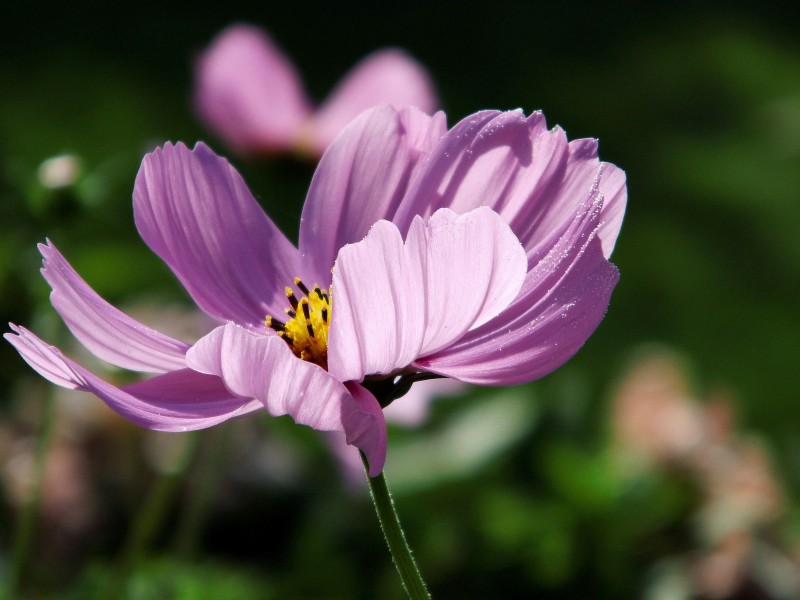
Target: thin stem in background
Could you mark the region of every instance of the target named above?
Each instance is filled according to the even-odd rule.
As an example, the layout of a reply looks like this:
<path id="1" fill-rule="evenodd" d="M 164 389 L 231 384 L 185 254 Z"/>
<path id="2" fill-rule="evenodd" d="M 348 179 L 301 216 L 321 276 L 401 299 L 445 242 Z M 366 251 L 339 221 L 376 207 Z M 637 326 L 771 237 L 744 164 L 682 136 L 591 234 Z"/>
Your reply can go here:
<path id="1" fill-rule="evenodd" d="M 43 484 L 49 452 L 54 434 L 55 410 L 52 389 L 44 397 L 41 427 L 37 442 L 35 471 L 29 498 L 25 501 L 14 537 L 10 562 L 6 576 L 5 597 L 10 600 L 17 597 L 17 590 L 32 544 L 40 511 Z"/>
<path id="2" fill-rule="evenodd" d="M 181 514 L 174 543 L 174 553 L 179 560 L 191 560 L 196 553 L 199 540 L 207 517 L 209 506 L 218 483 L 233 431 L 231 424 L 225 424 L 198 433 L 200 449 L 194 466 L 193 485 Z"/>
<path id="3" fill-rule="evenodd" d="M 175 498 L 187 466 L 196 452 L 198 436 L 196 432 L 181 434 L 190 436 L 175 469 L 158 477 L 151 487 L 147 496 L 133 522 L 118 564 L 108 590 L 110 598 L 121 598 L 131 572 L 138 566 L 164 521 L 170 509 L 175 504 Z"/>

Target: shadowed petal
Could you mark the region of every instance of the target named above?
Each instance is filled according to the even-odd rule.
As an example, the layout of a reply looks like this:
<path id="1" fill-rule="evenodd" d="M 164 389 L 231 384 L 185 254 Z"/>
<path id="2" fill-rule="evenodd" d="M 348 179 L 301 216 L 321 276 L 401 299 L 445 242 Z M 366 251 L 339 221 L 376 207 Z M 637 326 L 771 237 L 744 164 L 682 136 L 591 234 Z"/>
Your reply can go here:
<path id="1" fill-rule="evenodd" d="M 494 212 L 484 207 L 460 216 L 448 209 L 439 210 L 425 224 L 420 217 L 413 222 L 405 245 L 397 228 L 387 221 L 378 222 L 363 241 L 342 248 L 334 268 L 332 320 L 329 336 L 328 360 L 330 373 L 341 380 L 360 380 L 369 374 L 388 374 L 408 366 L 415 358 L 436 352 L 497 315 L 516 297 L 525 277 L 527 261 L 524 250 L 505 222 Z"/>
<path id="2" fill-rule="evenodd" d="M 3 335 L 19 352 L 25 361 L 36 371 L 51 382 L 63 387 L 92 393 L 100 398 L 117 413 L 136 424 L 147 428 L 165 431 L 184 431 L 205 428 L 261 408 L 260 404 L 246 398 L 235 397 L 228 392 L 219 378 L 184 369 L 167 373 L 139 383 L 120 388 L 109 384 L 68 358 L 58 349 L 47 344 L 27 329 L 10 325 L 14 332 Z"/>
<path id="3" fill-rule="evenodd" d="M 44 259 L 42 273 L 53 290 L 50 296 L 51 303 L 75 336 L 84 346 L 101 359 L 119 367 L 137 371 L 159 373 L 185 368 L 184 356 L 189 345 L 162 334 L 131 318 L 106 302 L 80 277 L 52 243 L 38 245 Z"/>
<path id="4" fill-rule="evenodd" d="M 375 477 L 383 470 L 387 452 L 387 431 L 383 412 L 378 402 L 372 394 L 358 383 L 348 382 L 346 386 L 362 412 L 371 415 L 374 419 L 373 423 L 353 411 L 343 415 L 347 443 L 355 446 L 362 450 L 367 458 L 369 466 L 369 477 Z"/>
<path id="5" fill-rule="evenodd" d="M 379 219 L 391 220 L 405 193 L 409 182 L 420 164 L 446 130 L 444 115 L 440 113 L 431 117 L 415 109 L 396 110 L 386 104 L 363 113 L 345 129 L 324 154 L 314 175 L 303 211 L 300 232 L 300 248 L 303 255 L 312 257 L 319 270 L 317 282 L 326 287 L 330 281 L 330 269 L 341 246 L 361 240 Z"/>
<path id="6" fill-rule="evenodd" d="M 540 194 L 533 198 L 527 209 L 519 211 L 510 222 L 512 228 L 524 239 L 529 241 L 526 245 L 531 259 L 536 255 L 535 245 L 552 230 L 570 221 L 589 192 L 596 193 L 603 204 L 598 233 L 601 240 L 606 258 L 610 257 L 623 220 L 627 197 L 626 179 L 624 171 L 612 164 L 598 160 L 598 142 L 594 139 L 578 139 L 569 143 L 565 156 L 566 160 L 563 169 Z"/>
<path id="7" fill-rule="evenodd" d="M 390 104 L 398 109 L 408 106 L 415 107 L 428 114 L 437 109 L 438 102 L 430 77 L 423 67 L 406 53 L 395 48 L 377 52 L 363 59 L 341 81 L 312 118 L 307 130 L 311 143 L 320 154 L 324 151 L 348 123 L 365 110 L 384 103 Z"/>
<path id="8" fill-rule="evenodd" d="M 272 416 L 289 415 L 297 422 L 322 431 L 344 431 L 352 443 L 365 443 L 365 447 L 359 446 L 368 456 L 371 465 L 384 464 L 380 452 L 385 453 L 385 424 L 381 413 L 380 418 L 362 395 L 355 399 L 344 385 L 319 366 L 295 357 L 284 341 L 276 335 L 257 335 L 230 323 L 216 329 L 200 340 L 187 352 L 187 365 L 198 371 L 219 376 L 233 394 L 260 400 Z M 384 439 L 384 449 L 379 448 L 380 439 Z"/>
<path id="9" fill-rule="evenodd" d="M 585 202 L 582 210 L 551 244 L 549 251 L 528 274 L 520 294 L 508 308 L 495 319 L 469 333 L 451 347 L 416 361 L 418 367 L 469 382 L 490 385 L 507 385 L 531 381 L 552 372 L 573 356 L 600 323 L 606 311 L 611 293 L 618 280 L 618 271 L 605 257 L 600 239 L 597 234 L 603 201 L 593 192 Z"/>
<path id="10" fill-rule="evenodd" d="M 181 143 L 166 145 L 145 156 L 136 179 L 134 194 L 134 218 L 141 236 L 151 249 L 168 264 L 199 307 L 212 317 L 222 322 L 230 320 L 252 327 L 261 327 L 266 314 L 281 314 L 285 306 L 284 287 L 297 276 L 305 278 L 306 272 L 301 269 L 299 253 L 263 212 L 239 175 L 227 161 L 217 156 L 204 144 L 198 143 L 192 152 Z"/>
<path id="11" fill-rule="evenodd" d="M 289 60 L 263 31 L 253 26 L 238 24 L 229 27 L 219 34 L 207 49 L 200 55 L 195 64 L 196 80 L 194 100 L 198 115 L 228 144 L 239 153 L 251 153 L 289 149 L 294 145 L 301 125 L 310 113 L 310 107 L 297 72 Z"/>
<path id="12" fill-rule="evenodd" d="M 507 205 L 515 206 L 521 203 L 519 197 L 527 199 L 532 189 L 544 175 L 559 169 L 558 159 L 552 164 L 542 160 L 533 165 L 534 144 L 532 140 L 546 129 L 542 115 L 538 112 L 527 118 L 518 110 L 509 112 L 481 111 L 459 122 L 442 137 L 409 189 L 408 196 L 398 212 L 395 222 L 402 231 L 406 230 L 415 215 L 428 216 L 443 206 L 462 213 L 483 205 L 489 206 L 508 220 Z M 559 154 L 559 147 L 566 147 L 566 141 L 553 138 L 540 153 L 549 158 Z"/>
<path id="13" fill-rule="evenodd" d="M 444 206 L 462 213 L 484 204 L 499 213 L 510 225 L 534 261 L 534 247 L 556 226 L 571 219 L 588 193 L 596 188 L 605 199 L 600 235 L 608 257 L 615 242 L 624 211 L 626 195 L 624 173 L 615 166 L 598 161 L 596 140 L 578 140 L 568 143 L 564 131 L 557 127 L 548 131 L 543 114 L 537 112 L 526 118 L 521 111 L 504 112 L 484 111 L 470 116 L 455 125 L 441 140 L 413 183 L 394 221 L 403 232 L 416 214 L 425 216 Z"/>

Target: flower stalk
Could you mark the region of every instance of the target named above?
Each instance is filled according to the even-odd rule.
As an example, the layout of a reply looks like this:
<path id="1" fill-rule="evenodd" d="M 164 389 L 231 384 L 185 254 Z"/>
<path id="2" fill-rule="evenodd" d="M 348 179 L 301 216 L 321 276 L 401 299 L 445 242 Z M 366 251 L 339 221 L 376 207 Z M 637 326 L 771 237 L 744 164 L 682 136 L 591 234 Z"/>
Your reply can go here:
<path id="1" fill-rule="evenodd" d="M 378 518 L 383 533 L 404 588 L 410 600 L 430 600 L 431 597 L 422 578 L 404 534 L 384 476 L 382 472 L 375 477 L 370 477 L 368 462 L 363 452 L 360 452 L 365 468 L 371 496 Z"/>

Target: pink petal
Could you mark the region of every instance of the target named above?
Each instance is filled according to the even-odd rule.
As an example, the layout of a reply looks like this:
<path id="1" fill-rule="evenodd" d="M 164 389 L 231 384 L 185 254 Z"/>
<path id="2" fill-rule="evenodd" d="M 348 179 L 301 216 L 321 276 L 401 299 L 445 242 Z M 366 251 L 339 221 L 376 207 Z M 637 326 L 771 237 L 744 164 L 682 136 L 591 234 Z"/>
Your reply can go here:
<path id="1" fill-rule="evenodd" d="M 398 109 L 411 105 L 430 115 L 438 107 L 439 103 L 429 75 L 420 64 L 404 52 L 396 49 L 389 49 L 376 52 L 360 61 L 343 79 L 313 117 L 307 129 L 313 145 L 320 155 L 324 151 L 348 123 L 365 110 L 381 104 L 389 104 Z"/>
<path id="2" fill-rule="evenodd" d="M 602 162 L 600 166 L 600 179 L 599 186 L 604 198 L 603 217 L 599 232 L 605 257 L 610 258 L 622 225 L 627 203 L 627 190 L 626 175 L 624 171 L 613 164 Z"/>
<path id="3" fill-rule="evenodd" d="M 430 117 L 414 109 L 397 110 L 385 105 L 364 113 L 348 126 L 324 154 L 314 175 L 303 212 L 300 231 L 300 249 L 303 254 L 312 257 L 319 270 L 317 283 L 326 287 L 330 280 L 330 269 L 341 246 L 361 240 L 375 222 L 381 219 L 391 220 L 399 206 L 409 182 L 423 160 L 447 129 L 443 113 Z"/>
<path id="4" fill-rule="evenodd" d="M 535 247 L 558 223 L 570 220 L 587 194 L 596 188 L 606 199 L 600 236 L 609 256 L 621 223 L 626 199 L 624 173 L 612 165 L 598 162 L 596 140 L 577 140 L 568 144 L 564 131 L 557 127 L 548 131 L 543 115 L 537 112 L 526 118 L 521 111 L 506 112 L 483 111 L 462 120 L 443 137 L 413 183 L 394 221 L 403 232 L 415 215 L 427 216 L 445 205 L 461 213 L 483 205 L 491 207 L 509 223 L 532 259 Z"/>
<path id="5" fill-rule="evenodd" d="M 386 425 L 383 412 L 377 400 L 369 391 L 357 383 L 349 381 L 346 385 L 362 412 L 358 413 L 351 411 L 343 415 L 347 443 L 355 446 L 362 450 L 367 458 L 369 466 L 369 477 L 375 477 L 382 471 L 385 463 L 387 451 L 387 436 Z M 373 416 L 373 422 L 363 418 L 363 413 Z"/>
<path id="6" fill-rule="evenodd" d="M 378 222 L 363 241 L 342 248 L 334 266 L 332 320 L 329 335 L 329 370 L 337 379 L 358 381 L 371 374 L 389 374 L 408 365 L 418 357 L 434 353 L 458 340 L 468 331 L 495 317 L 516 297 L 525 277 L 527 261 L 524 250 L 505 222 L 489 208 L 480 208 L 460 216 L 448 209 L 439 210 L 425 224 L 420 217 L 413 221 L 405 245 L 397 227 L 386 221 Z"/>
<path id="7" fill-rule="evenodd" d="M 53 383 L 66 388 L 93 393 L 120 415 L 138 425 L 152 429 L 167 431 L 183 431 L 205 428 L 261 408 L 259 403 L 231 395 L 225 388 L 219 378 L 202 374 L 186 369 L 170 372 L 139 383 L 120 388 L 107 383 L 65 356 L 60 350 L 47 344 L 27 329 L 10 325 L 14 332 L 3 335 L 19 352 L 23 358 L 34 370 Z"/>
<path id="8" fill-rule="evenodd" d="M 263 31 L 253 26 L 238 24 L 226 28 L 198 58 L 195 65 L 195 81 L 194 100 L 198 114 L 226 143 L 240 153 L 251 153 L 289 149 L 293 146 L 302 124 L 310 113 L 310 107 L 297 72 L 289 60 Z"/>
<path id="9" fill-rule="evenodd" d="M 610 257 L 623 220 L 627 197 L 625 172 L 612 164 L 598 161 L 598 144 L 596 139 L 577 139 L 568 144 L 564 169 L 543 193 L 532 204 L 532 210 L 518 212 L 510 223 L 513 229 L 529 242 L 526 246 L 529 251 L 529 257 L 534 253 L 530 251 L 544 236 L 562 223 L 569 221 L 579 208 L 582 201 L 589 192 L 596 193 L 603 204 L 598 235 L 601 239 L 606 258 Z"/>
<path id="10" fill-rule="evenodd" d="M 198 143 L 192 152 L 181 143 L 166 145 L 145 156 L 136 179 L 134 194 L 134 218 L 141 236 L 151 249 L 168 264 L 199 307 L 212 317 L 222 322 L 230 320 L 255 328 L 262 328 L 266 314 L 282 314 L 286 304 L 283 289 L 297 276 L 306 278 L 298 252 L 264 213 L 235 169 L 224 159 L 217 156 L 204 144 Z"/>
<path id="11" fill-rule="evenodd" d="M 272 416 L 290 415 L 295 422 L 323 431 L 345 431 L 349 442 L 357 445 L 370 457 L 370 463 L 380 471 L 385 457 L 385 423 L 377 401 L 372 399 L 373 406 L 360 390 L 350 390 L 318 365 L 296 358 L 282 339 L 275 335 L 256 335 L 230 323 L 216 329 L 200 340 L 187 352 L 187 365 L 198 371 L 221 377 L 228 389 L 238 396 L 253 398 L 261 402 Z M 379 446 L 383 439 L 383 451 Z"/>
<path id="12" fill-rule="evenodd" d="M 415 362 L 418 367 L 469 382 L 490 385 L 507 385 L 532 381 L 553 371 L 573 356 L 600 323 L 606 311 L 611 293 L 618 280 L 618 271 L 605 257 L 598 233 L 603 201 L 595 192 L 586 199 L 578 215 L 552 239 L 549 251 L 528 274 L 521 292 L 508 309 L 452 346 Z"/>
<path id="13" fill-rule="evenodd" d="M 502 211 L 507 204 L 519 204 L 530 195 L 532 189 L 539 181 L 558 169 L 558 161 L 533 161 L 534 147 L 532 140 L 546 130 L 541 114 L 537 113 L 527 118 L 519 111 L 502 113 L 497 111 L 481 111 L 461 121 L 443 136 L 411 186 L 407 197 L 394 221 L 404 232 L 416 215 L 428 216 L 440 208 L 447 207 L 462 213 L 482 205 L 489 206 L 508 220 L 508 215 Z M 559 146 L 566 148 L 566 141 L 555 138 L 547 140 L 540 153 L 548 159 L 559 154 Z"/>
<path id="14" fill-rule="evenodd" d="M 96 356 L 118 367 L 145 372 L 161 373 L 185 368 L 184 355 L 189 346 L 154 330 L 133 319 L 107 303 L 80 277 L 50 241 L 46 244 L 40 244 L 39 248 L 44 258 L 42 273 L 53 290 L 50 296 L 51 302 L 76 338 Z"/>

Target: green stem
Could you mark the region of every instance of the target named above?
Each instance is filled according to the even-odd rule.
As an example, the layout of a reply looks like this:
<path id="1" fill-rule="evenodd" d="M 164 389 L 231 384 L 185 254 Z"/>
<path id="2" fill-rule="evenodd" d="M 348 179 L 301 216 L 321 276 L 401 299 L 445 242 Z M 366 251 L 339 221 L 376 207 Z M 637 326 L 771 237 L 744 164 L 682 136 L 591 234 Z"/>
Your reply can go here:
<path id="1" fill-rule="evenodd" d="M 371 495 L 382 531 L 408 597 L 412 600 L 430 600 L 431 597 L 422 578 L 404 534 L 383 473 L 380 473 L 377 477 L 367 477 Z M 368 474 L 369 466 L 365 456 L 361 452 L 361 457 Z"/>

